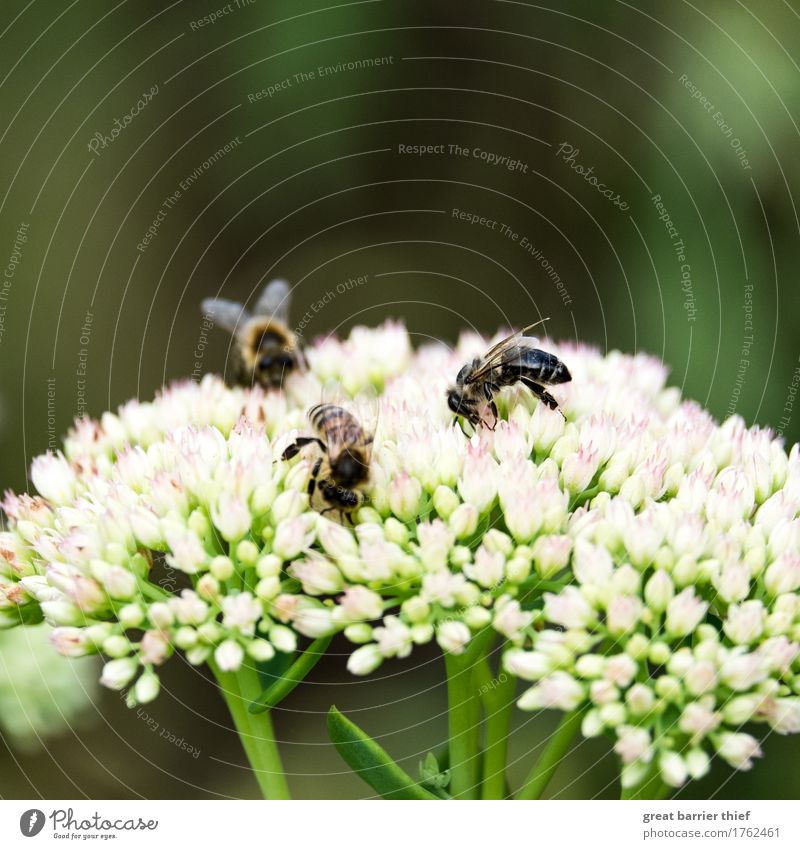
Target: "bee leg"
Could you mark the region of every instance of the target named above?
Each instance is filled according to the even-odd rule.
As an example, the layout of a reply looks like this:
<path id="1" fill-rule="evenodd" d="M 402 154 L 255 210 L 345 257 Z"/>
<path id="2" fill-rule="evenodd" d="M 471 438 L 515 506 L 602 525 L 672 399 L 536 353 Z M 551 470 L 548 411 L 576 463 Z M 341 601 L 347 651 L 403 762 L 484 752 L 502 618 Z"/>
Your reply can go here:
<path id="1" fill-rule="evenodd" d="M 291 459 L 299 453 L 302 448 L 311 443 L 317 443 L 322 450 L 325 451 L 325 445 L 321 440 L 315 437 L 298 437 L 295 442 L 288 446 L 284 451 L 282 455 L 282 460 L 287 460 Z"/>
<path id="2" fill-rule="evenodd" d="M 558 409 L 558 403 L 556 399 L 540 385 L 529 378 L 524 377 L 519 380 L 528 388 L 545 404 L 552 410 Z"/>
<path id="3" fill-rule="evenodd" d="M 313 496 L 316 486 L 317 477 L 322 463 L 322 458 L 318 458 L 313 467 L 310 477 L 307 490 L 310 499 Z"/>

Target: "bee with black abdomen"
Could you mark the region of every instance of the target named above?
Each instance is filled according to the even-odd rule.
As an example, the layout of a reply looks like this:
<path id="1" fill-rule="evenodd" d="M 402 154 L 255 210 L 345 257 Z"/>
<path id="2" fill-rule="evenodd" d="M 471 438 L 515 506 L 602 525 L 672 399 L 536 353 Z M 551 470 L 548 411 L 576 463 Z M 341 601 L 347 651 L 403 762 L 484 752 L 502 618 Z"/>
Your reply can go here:
<path id="1" fill-rule="evenodd" d="M 475 428 L 482 422 L 482 410 L 487 404 L 494 418 L 492 430 L 496 424 L 498 413 L 494 398 L 503 388 L 519 382 L 523 384 L 551 409 L 558 409 L 558 402 L 544 387 L 571 381 L 571 376 L 565 364 L 557 356 L 539 349 L 537 338 L 524 336 L 525 332 L 535 325 L 530 326 L 503 339 L 481 357 L 477 357 L 461 368 L 454 384 L 447 391 L 448 406 L 458 416 L 464 416 Z"/>
<path id="2" fill-rule="evenodd" d="M 341 520 L 345 518 L 352 524 L 352 513 L 365 503 L 366 497 L 364 490 L 369 483 L 373 436 L 352 413 L 340 406 L 330 403 L 323 403 L 310 408 L 307 416 L 317 436 L 299 437 L 283 451 L 282 459 L 287 460 L 295 456 L 306 446 L 313 446 L 319 453 L 313 465 L 308 485 L 308 493 L 312 504 L 323 514 L 332 511 L 337 511 Z"/>
<path id="3" fill-rule="evenodd" d="M 256 382 L 265 388 L 280 387 L 287 374 L 304 367 L 301 344 L 298 338 L 288 327 L 290 300 L 290 288 L 285 280 L 273 280 L 264 289 L 257 301 L 251 315 L 241 303 L 221 298 L 209 298 L 202 302 L 202 311 L 214 322 L 218 324 L 234 336 L 232 373 L 236 382 L 249 387 Z"/>

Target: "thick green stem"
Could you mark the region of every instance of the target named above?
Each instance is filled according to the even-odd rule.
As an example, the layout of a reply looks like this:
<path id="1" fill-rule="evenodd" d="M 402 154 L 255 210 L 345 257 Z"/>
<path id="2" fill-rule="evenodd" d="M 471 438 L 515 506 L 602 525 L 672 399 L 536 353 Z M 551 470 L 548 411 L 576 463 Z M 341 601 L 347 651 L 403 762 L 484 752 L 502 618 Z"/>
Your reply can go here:
<path id="1" fill-rule="evenodd" d="M 474 658 L 471 651 L 461 655 L 445 654 L 447 676 L 448 704 L 450 779 L 450 792 L 453 798 L 464 799 L 477 799 L 480 784 L 479 767 L 480 702 L 473 674 Z"/>
<path id="2" fill-rule="evenodd" d="M 493 678 L 488 660 L 484 659 L 481 664 L 481 692 L 486 716 L 485 729 L 486 734 L 483 761 L 483 776 L 481 795 L 483 799 L 502 799 L 506 797 L 506 767 L 511 717 L 511 709 L 513 705 L 516 679 L 503 671 Z"/>
<path id="3" fill-rule="evenodd" d="M 533 800 L 540 799 L 572 742 L 573 738 L 579 729 L 583 718 L 583 712 L 579 710 L 565 715 L 557 729 L 550 738 L 544 751 L 533 767 L 516 797 L 518 799 Z"/>
<path id="4" fill-rule="evenodd" d="M 255 668 L 243 665 L 237 672 L 222 672 L 212 660 L 210 665 L 230 712 L 243 747 L 265 799 L 290 799 L 289 792 L 271 721 L 270 711 L 254 714 L 250 713 L 249 706 L 260 694 L 262 689 Z"/>

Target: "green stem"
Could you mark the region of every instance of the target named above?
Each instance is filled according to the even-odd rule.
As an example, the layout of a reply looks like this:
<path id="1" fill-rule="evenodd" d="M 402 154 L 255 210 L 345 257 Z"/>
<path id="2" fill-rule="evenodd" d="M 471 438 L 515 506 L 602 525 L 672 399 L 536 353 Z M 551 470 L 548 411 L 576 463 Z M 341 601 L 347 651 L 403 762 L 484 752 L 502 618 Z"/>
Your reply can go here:
<path id="1" fill-rule="evenodd" d="M 532 800 L 540 799 L 566 753 L 569 748 L 573 738 L 579 729 L 583 718 L 583 712 L 579 710 L 565 715 L 555 732 L 550 738 L 544 751 L 533 767 L 516 797 L 517 799 Z"/>
<path id="2" fill-rule="evenodd" d="M 214 661 L 208 661 L 228 707 L 241 742 L 264 798 L 269 799 L 289 799 L 290 796 L 272 725 L 270 711 L 254 714 L 249 713 L 249 706 L 262 692 L 257 672 L 254 667 L 244 665 L 236 672 L 222 672 Z"/>
<path id="3" fill-rule="evenodd" d="M 491 677 L 492 673 L 488 662 L 485 658 L 480 665 L 484 676 L 489 676 L 482 685 L 489 688 L 482 694 L 486 721 L 485 725 L 486 733 L 483 760 L 483 777 L 481 793 L 483 799 L 502 799 L 506 797 L 506 767 L 511 717 L 511 710 L 513 706 L 516 681 L 513 676 L 501 671 L 495 678 Z"/>
<path id="4" fill-rule="evenodd" d="M 479 785 L 479 744 L 480 722 L 479 700 L 473 674 L 474 659 L 470 651 L 461 655 L 445 654 L 447 676 L 450 771 L 450 792 L 453 798 L 468 799 L 477 799 Z"/>

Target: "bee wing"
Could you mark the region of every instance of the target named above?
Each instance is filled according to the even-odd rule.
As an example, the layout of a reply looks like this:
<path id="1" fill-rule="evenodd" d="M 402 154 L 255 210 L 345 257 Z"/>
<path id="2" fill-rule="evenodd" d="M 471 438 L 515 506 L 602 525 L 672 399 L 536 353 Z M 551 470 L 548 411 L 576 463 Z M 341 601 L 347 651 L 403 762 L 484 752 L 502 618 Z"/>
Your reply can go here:
<path id="1" fill-rule="evenodd" d="M 200 310 L 216 324 L 234 335 L 249 319 L 250 315 L 241 303 L 222 298 L 207 298 L 202 301 Z"/>
<path id="2" fill-rule="evenodd" d="M 377 427 L 379 407 L 378 393 L 372 385 L 368 385 L 360 390 L 354 397 L 350 397 L 339 382 L 333 379 L 326 382 L 323 388 L 322 397 L 323 404 L 341 407 L 353 416 L 369 442 L 371 450 L 371 440 L 375 433 Z M 337 444 L 331 445 L 329 441 L 328 447 L 330 455 L 334 457 L 341 446 Z"/>
<path id="3" fill-rule="evenodd" d="M 254 313 L 257 316 L 270 317 L 276 319 L 284 324 L 288 323 L 291 298 L 291 289 L 288 282 L 282 279 L 275 279 L 268 283 L 264 288 L 255 304 Z"/>
<path id="4" fill-rule="evenodd" d="M 465 383 L 474 383 L 494 368 L 503 362 L 507 362 L 519 356 L 518 349 L 522 347 L 534 347 L 539 342 L 533 337 L 524 337 L 525 332 L 549 319 L 545 318 L 539 321 L 527 326 L 505 338 L 492 347 L 482 358 L 482 363 L 479 369 L 467 377 Z"/>

